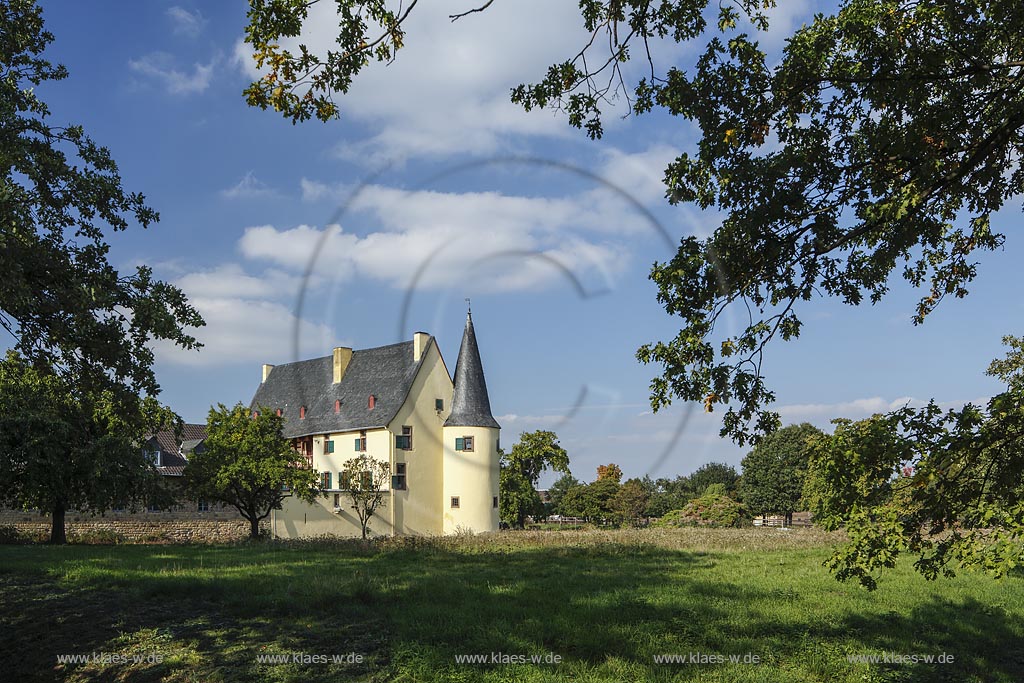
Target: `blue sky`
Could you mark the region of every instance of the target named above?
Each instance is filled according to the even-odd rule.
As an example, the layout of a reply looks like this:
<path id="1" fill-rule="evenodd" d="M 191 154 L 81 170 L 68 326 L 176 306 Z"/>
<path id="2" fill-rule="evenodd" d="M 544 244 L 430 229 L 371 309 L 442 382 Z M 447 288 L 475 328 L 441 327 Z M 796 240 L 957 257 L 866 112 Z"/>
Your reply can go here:
<path id="1" fill-rule="evenodd" d="M 673 476 L 715 459 L 738 465 L 745 451 L 718 437 L 720 414 L 681 404 L 651 415 L 646 387 L 658 370 L 633 360 L 638 345 L 672 336 L 679 326 L 658 304 L 647 274 L 652 262 L 669 258 L 680 237 L 715 229 L 716 215 L 665 203 L 660 179 L 666 162 L 695 142 L 691 124 L 659 114 L 623 120 L 609 116 L 606 139 L 593 143 L 551 111 L 524 113 L 508 101 L 509 87 L 538 79 L 548 65 L 576 53 L 582 33 L 574 3 L 495 3 L 494 8 L 451 25 L 446 17 L 467 3 L 431 2 L 410 19 L 406 47 L 392 67 L 372 66 L 340 102 L 341 120 L 294 126 L 275 114 L 248 108 L 240 94 L 255 72 L 241 41 L 246 3 L 43 3 L 47 27 L 56 37 L 47 55 L 69 67 L 70 79 L 40 88 L 56 122 L 78 122 L 117 159 L 126 189 L 143 192 L 162 218 L 155 227 L 111 236 L 113 262 L 121 269 L 144 263 L 185 290 L 209 324 L 197 334 L 207 346 L 199 353 L 157 348 L 161 398 L 189 421 L 203 421 L 211 404 L 249 402 L 260 380 L 260 365 L 324 355 L 336 344 L 365 348 L 407 339 L 418 329 L 435 334 L 452 370 L 466 313 L 464 299 L 470 296 L 493 407 L 508 446 L 522 430 L 556 429 L 579 478 L 592 480 L 597 465 L 615 461 L 628 476 Z M 786 422 L 807 420 L 825 427 L 833 416 L 859 417 L 930 397 L 951 405 L 982 400 L 1000 387 L 982 371 L 1001 351 L 1000 336 L 1019 332 L 1023 305 L 1017 293 L 1020 203 L 1016 202 L 993 221 L 1008 237 L 1005 251 L 985 255 L 970 298 L 945 302 L 922 327 L 909 324 L 918 295 L 899 281 L 883 304 L 853 309 L 831 301 L 815 301 L 803 308 L 804 332 L 799 341 L 773 344 L 763 367 Z M 772 50 L 813 5 L 794 1 L 781 12 L 765 42 Z M 305 39 L 314 48 L 331 44 L 332 32 L 327 2 L 315 6 Z M 686 63 L 688 47 L 665 45 L 655 51 L 660 64 Z"/>

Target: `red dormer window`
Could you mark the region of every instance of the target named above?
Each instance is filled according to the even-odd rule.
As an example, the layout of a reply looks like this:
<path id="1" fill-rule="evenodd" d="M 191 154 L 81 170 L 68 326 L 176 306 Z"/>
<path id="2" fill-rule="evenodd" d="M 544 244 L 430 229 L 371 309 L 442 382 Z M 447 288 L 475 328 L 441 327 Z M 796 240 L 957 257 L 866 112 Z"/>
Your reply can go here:
<path id="1" fill-rule="evenodd" d="M 300 419 L 305 419 L 306 413 L 306 407 L 304 406 L 300 406 L 300 408 L 299 415 Z"/>
<path id="2" fill-rule="evenodd" d="M 376 399 L 375 395 L 370 394 L 368 400 L 368 409 L 372 411 L 375 407 Z"/>
<path id="3" fill-rule="evenodd" d="M 340 413 L 341 402 L 340 400 L 336 400 L 334 406 L 334 412 L 336 413 Z"/>

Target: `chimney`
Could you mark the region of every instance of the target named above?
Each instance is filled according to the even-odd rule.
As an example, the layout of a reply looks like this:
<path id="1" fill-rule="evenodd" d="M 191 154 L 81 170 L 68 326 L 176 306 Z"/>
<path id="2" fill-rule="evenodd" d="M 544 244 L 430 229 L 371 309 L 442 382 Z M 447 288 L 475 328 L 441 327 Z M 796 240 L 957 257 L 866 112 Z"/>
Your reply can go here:
<path id="1" fill-rule="evenodd" d="M 430 336 L 430 335 L 424 332 L 416 332 L 413 337 L 414 347 L 414 362 L 419 362 L 423 354 L 426 350 Z"/>
<path id="2" fill-rule="evenodd" d="M 274 367 L 274 365 L 268 364 L 262 364 L 262 378 L 261 383 L 266 381 L 269 374 Z"/>
<path id="3" fill-rule="evenodd" d="M 353 349 L 346 347 L 335 347 L 333 351 L 333 383 L 336 384 L 340 382 L 344 376 L 352 357 Z"/>

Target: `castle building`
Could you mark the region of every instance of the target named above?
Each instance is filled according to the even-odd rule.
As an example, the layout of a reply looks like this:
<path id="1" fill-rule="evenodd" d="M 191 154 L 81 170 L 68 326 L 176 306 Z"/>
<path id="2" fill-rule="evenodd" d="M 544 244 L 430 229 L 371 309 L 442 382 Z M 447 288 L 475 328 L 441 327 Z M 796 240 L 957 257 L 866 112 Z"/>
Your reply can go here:
<path id="1" fill-rule="evenodd" d="M 499 518 L 499 425 L 492 414 L 472 317 L 468 312 L 453 382 L 434 337 L 418 331 L 410 341 L 369 349 L 334 348 L 332 355 L 275 366 L 263 365 L 263 379 L 252 401 L 252 410 L 273 410 L 284 418 L 284 433 L 320 474 L 324 495 L 312 505 L 290 497 L 271 517 L 271 534 L 276 537 L 361 536 L 361 528 L 342 472 L 345 461 L 365 455 L 389 464 L 391 480 L 380 484 L 385 496 L 370 521 L 369 530 L 372 535 L 434 535 L 498 530 Z"/>

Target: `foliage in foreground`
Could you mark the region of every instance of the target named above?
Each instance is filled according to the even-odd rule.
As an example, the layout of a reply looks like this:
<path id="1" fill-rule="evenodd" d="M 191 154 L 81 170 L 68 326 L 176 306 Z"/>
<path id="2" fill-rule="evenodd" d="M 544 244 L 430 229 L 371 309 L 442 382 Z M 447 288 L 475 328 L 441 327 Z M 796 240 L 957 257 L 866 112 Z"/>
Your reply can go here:
<path id="1" fill-rule="evenodd" d="M 18 351 L 36 365 L 60 372 L 66 382 L 91 391 L 108 391 L 132 413 L 139 393 L 156 396 L 160 390 L 153 371 L 153 340 L 166 340 L 186 350 L 202 346 L 184 329 L 205 324 L 179 288 L 153 278 L 151 268 L 142 265 L 131 274 L 119 273 L 108 261 L 109 246 L 104 233 L 127 230 L 134 221 L 145 229 L 158 220 L 158 214 L 146 205 L 143 195 L 123 191 L 116 162 L 77 125 L 51 122 L 51 111 L 39 94 L 53 90 L 69 73 L 63 65 L 54 65 L 41 56 L 55 37 L 45 29 L 41 9 L 31 0 L 11 0 L 0 5 L 0 127 L 3 132 L 0 171 L 0 327 L 10 334 Z"/>
<path id="2" fill-rule="evenodd" d="M 1000 577 L 1024 563 L 1024 366 L 1024 339 L 1006 337 L 1004 341 L 1011 349 L 1004 359 L 993 361 L 987 373 L 1004 381 L 1008 389 L 994 396 L 985 408 L 969 404 L 962 408 L 944 411 L 933 401 L 922 409 L 905 408 L 857 422 L 837 419 L 835 433 L 811 440 L 811 458 L 805 493 L 816 522 L 826 529 L 845 528 L 850 540 L 828 562 L 839 579 L 855 578 L 870 589 L 876 587 L 875 573 L 894 566 L 901 552 L 915 556 L 915 567 L 930 580 L 939 575 L 953 576 L 956 567 L 981 569 Z"/>

